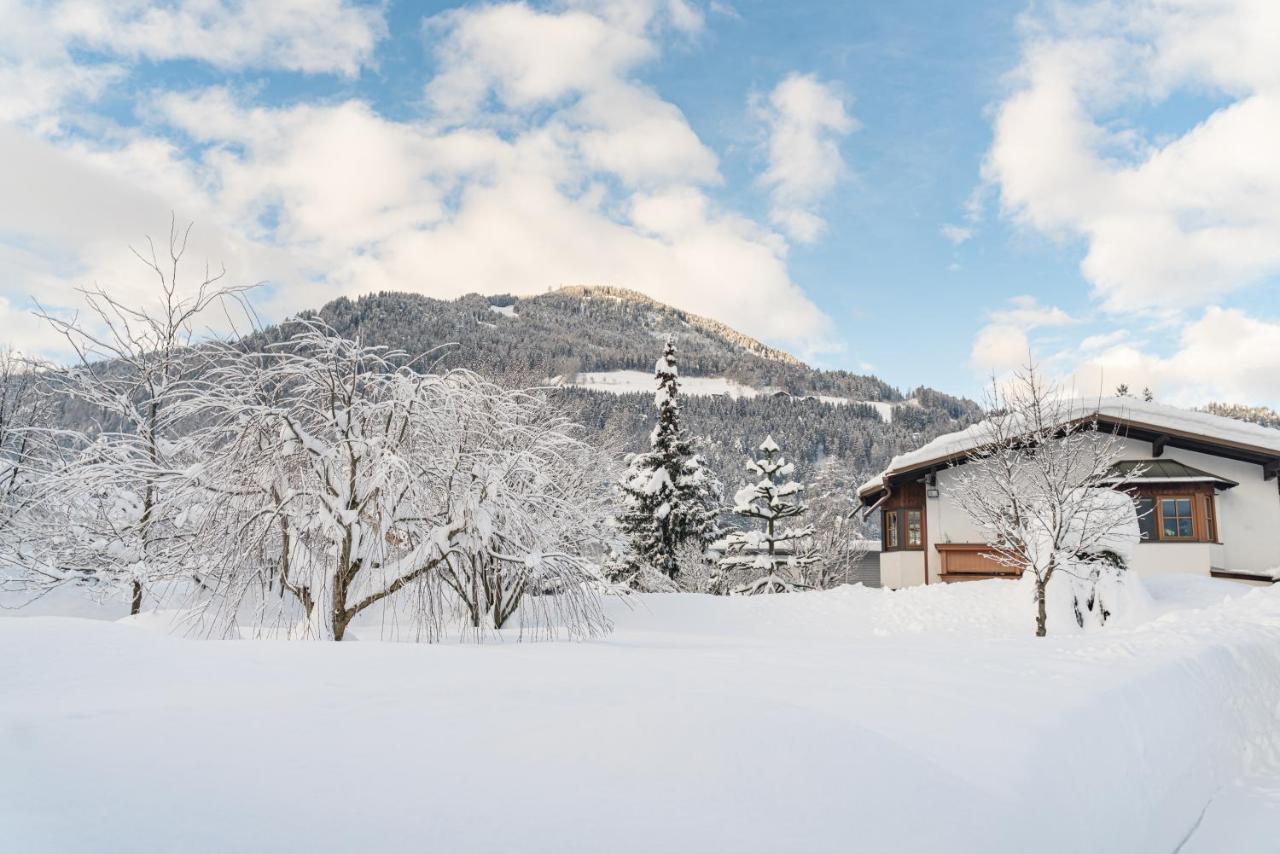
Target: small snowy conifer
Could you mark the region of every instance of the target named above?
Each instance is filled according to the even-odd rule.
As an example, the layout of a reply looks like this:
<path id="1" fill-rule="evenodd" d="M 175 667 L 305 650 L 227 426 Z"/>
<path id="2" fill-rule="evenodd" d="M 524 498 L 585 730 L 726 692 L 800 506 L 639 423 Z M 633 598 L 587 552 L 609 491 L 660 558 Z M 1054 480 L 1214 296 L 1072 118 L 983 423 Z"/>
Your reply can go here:
<path id="1" fill-rule="evenodd" d="M 798 498 L 803 486 L 790 478 L 794 471 L 794 464 L 786 461 L 771 435 L 759 447 L 762 459 L 748 461 L 747 469 L 760 479 L 754 484 L 746 485 L 735 494 L 734 512 L 748 520 L 760 520 L 764 529 L 737 531 L 729 535 L 726 541 L 726 554 L 720 562 L 721 586 L 736 594 L 751 594 L 787 592 L 808 587 L 802 580 L 805 568 L 817 563 L 819 559 L 812 549 L 813 528 L 809 526 L 799 528 L 779 527 L 780 522 L 800 516 L 808 509 Z"/>

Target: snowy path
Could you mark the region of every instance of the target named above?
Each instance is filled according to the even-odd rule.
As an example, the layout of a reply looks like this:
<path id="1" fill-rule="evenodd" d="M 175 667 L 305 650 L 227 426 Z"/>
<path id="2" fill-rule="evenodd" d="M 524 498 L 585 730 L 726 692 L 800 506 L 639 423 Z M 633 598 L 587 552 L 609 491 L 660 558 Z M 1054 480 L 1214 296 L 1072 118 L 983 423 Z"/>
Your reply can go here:
<path id="1" fill-rule="evenodd" d="M 1219 585 L 1169 592 L 1155 620 L 1097 635 L 1030 639 L 1006 608 L 1015 586 L 994 582 L 901 595 L 859 589 L 745 601 L 688 596 L 635 597 L 630 610 L 615 605 L 616 634 L 592 643 L 489 644 L 485 646 L 191 641 L 104 621 L 50 617 L 0 620 L 0 849 L 27 852 L 422 852 L 984 852 L 1172 852 L 1190 835 L 1183 852 L 1263 851 L 1278 834 L 1273 789 L 1232 783 L 1253 766 L 1262 771 L 1280 754 L 1280 593 Z"/>

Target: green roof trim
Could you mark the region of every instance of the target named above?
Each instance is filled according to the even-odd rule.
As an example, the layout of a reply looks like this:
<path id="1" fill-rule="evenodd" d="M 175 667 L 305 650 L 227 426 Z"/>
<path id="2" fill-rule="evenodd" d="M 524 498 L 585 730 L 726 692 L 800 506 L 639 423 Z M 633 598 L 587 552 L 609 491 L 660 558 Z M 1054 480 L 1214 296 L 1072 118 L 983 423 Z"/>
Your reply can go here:
<path id="1" fill-rule="evenodd" d="M 1194 482 L 1211 482 L 1224 490 L 1240 485 L 1236 481 L 1207 472 L 1173 459 L 1154 459 L 1124 460 L 1118 462 L 1112 467 L 1111 476 L 1117 480 L 1121 479 L 1129 481 Z"/>

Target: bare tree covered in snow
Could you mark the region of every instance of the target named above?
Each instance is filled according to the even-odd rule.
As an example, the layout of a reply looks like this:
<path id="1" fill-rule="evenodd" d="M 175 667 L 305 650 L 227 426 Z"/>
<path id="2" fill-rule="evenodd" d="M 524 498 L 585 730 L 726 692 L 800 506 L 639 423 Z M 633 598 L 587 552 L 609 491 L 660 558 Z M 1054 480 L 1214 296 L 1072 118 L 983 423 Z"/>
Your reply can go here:
<path id="1" fill-rule="evenodd" d="M 166 258 L 161 259 L 150 239 L 148 254 L 133 252 L 157 280 L 158 306 L 140 306 L 111 295 L 99 285 L 79 291 L 88 309 L 85 316 L 63 317 L 42 309 L 36 313 L 60 335 L 75 357 L 69 367 L 41 372 L 46 403 L 88 411 L 96 423 L 90 428 L 76 431 L 43 430 L 39 452 L 29 458 L 39 462 L 26 511 L 15 519 L 7 537 L 26 573 L 24 583 L 37 590 L 68 582 L 90 584 L 102 592 L 124 584 L 129 590 L 132 613 L 139 613 L 147 585 L 179 575 L 187 561 L 182 508 L 173 500 L 192 461 L 181 414 L 203 364 L 203 352 L 192 345 L 211 313 L 219 310 L 224 321 L 228 307 L 239 304 L 244 288 L 219 285 L 222 274 L 205 268 L 203 278 L 191 288 L 179 283 L 190 226 L 184 232 L 171 225 Z"/>
<path id="2" fill-rule="evenodd" d="M 19 510 L 28 493 L 32 473 L 33 452 L 37 442 L 34 430 L 42 425 L 48 414 L 49 402 L 47 397 L 39 393 L 39 367 L 10 350 L 2 350 L 0 354 L 0 529 L 4 529 L 9 521 Z"/>
<path id="3" fill-rule="evenodd" d="M 801 516 L 807 508 L 798 498 L 802 485 L 788 478 L 794 473 L 794 464 L 786 461 L 771 436 L 758 447 L 763 457 L 748 462 L 748 470 L 760 479 L 739 490 L 735 496 L 734 512 L 748 520 L 762 523 L 762 529 L 732 532 L 726 539 L 726 554 L 720 561 L 721 585 L 731 593 L 748 595 L 787 592 L 808 587 L 803 578 L 804 571 L 819 561 L 810 544 L 815 530 L 810 526 L 795 528 L 778 526 L 781 522 Z"/>
<path id="4" fill-rule="evenodd" d="M 562 624 L 571 634 L 589 634 L 607 627 L 595 592 L 601 576 L 590 556 L 604 534 L 610 469 L 540 395 L 498 388 L 468 372 L 420 373 L 405 355 L 355 343 L 304 323 L 296 335 L 260 354 L 225 353 L 208 378 L 200 409 L 202 452 L 209 462 L 198 476 L 203 514 L 201 539 L 209 555 L 210 614 L 225 621 L 250 608 L 263 626 L 273 590 L 294 604 L 277 611 L 276 620 L 302 617 L 291 628 L 295 636 L 342 640 L 354 618 L 376 605 L 408 609 L 411 623 L 429 638 L 439 630 L 450 607 L 460 604 L 473 628 L 502 627 L 522 603 L 537 602 L 527 609 L 548 630 Z"/>
<path id="5" fill-rule="evenodd" d="M 826 589 L 855 581 L 854 571 L 868 552 L 870 544 L 864 524 L 858 512 L 859 506 L 856 497 L 856 486 L 859 480 L 845 462 L 829 456 L 821 462 L 807 490 L 809 520 L 814 531 L 813 548 L 819 560 L 804 568 L 803 577 L 807 585 L 819 589 Z"/>
<path id="6" fill-rule="evenodd" d="M 953 490 L 957 501 L 990 545 L 996 560 L 1031 577 L 1035 592 L 1037 637 L 1046 635 L 1048 588 L 1057 573 L 1071 578 L 1077 619 L 1084 619 L 1080 608 L 1105 607 L 1095 599 L 1095 587 L 1105 574 L 1121 566 L 1128 543 L 1137 538 L 1135 507 L 1112 472 L 1123 448 L 1117 434 L 1099 430 L 1096 419 L 1063 394 L 1062 389 L 1047 382 L 1034 366 L 1028 366 L 1002 387 L 993 384 L 990 417 L 975 427 L 981 439 L 964 464 L 953 469 Z"/>

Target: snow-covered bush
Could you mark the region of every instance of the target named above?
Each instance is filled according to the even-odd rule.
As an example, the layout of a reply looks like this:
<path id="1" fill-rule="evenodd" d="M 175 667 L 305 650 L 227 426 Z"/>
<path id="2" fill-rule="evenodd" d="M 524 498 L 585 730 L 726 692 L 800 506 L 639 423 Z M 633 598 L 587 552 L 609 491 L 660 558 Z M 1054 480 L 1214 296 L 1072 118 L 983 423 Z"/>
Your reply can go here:
<path id="1" fill-rule="evenodd" d="M 801 516 L 807 508 L 798 498 L 803 486 L 790 478 L 795 466 L 779 454 L 780 449 L 770 435 L 759 447 L 762 458 L 748 461 L 748 470 L 760 480 L 744 486 L 735 495 L 734 512 L 750 522 L 762 522 L 762 529 L 734 531 L 726 539 L 726 554 L 720 561 L 721 587 L 734 594 L 748 595 L 784 592 L 807 588 L 803 578 L 803 571 L 819 561 L 812 548 L 813 527 L 779 527 L 779 522 Z"/>
<path id="2" fill-rule="evenodd" d="M 204 580 L 214 593 L 202 604 L 205 613 L 226 623 L 250 609 L 256 625 L 284 625 L 296 636 L 341 640 L 354 618 L 377 604 L 404 613 L 424 638 L 434 637 L 459 603 L 473 628 L 501 627 L 523 603 L 535 602 L 536 624 L 584 635 L 605 628 L 596 593 L 601 575 L 592 559 L 604 535 L 609 469 L 566 421 L 536 394 L 501 389 L 468 372 L 419 373 L 405 355 L 359 345 L 316 325 L 302 324 L 295 335 L 262 353 L 244 354 L 225 349 L 206 381 L 198 412 L 203 429 L 197 434 L 205 457 L 191 501 L 206 506 L 199 539 L 208 563 Z"/>

